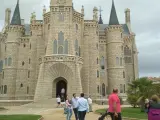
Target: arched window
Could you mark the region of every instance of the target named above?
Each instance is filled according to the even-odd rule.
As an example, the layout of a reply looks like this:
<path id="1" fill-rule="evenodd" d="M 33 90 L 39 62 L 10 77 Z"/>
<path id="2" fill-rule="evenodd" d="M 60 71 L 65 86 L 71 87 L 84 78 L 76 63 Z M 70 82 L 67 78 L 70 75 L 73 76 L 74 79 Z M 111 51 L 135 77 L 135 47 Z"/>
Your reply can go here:
<path id="1" fill-rule="evenodd" d="M 63 54 L 63 46 L 59 46 L 58 50 L 58 54 Z"/>
<path id="2" fill-rule="evenodd" d="M 12 58 L 10 56 L 8 59 L 8 66 L 11 66 L 12 62 Z"/>
<path id="3" fill-rule="evenodd" d="M 97 64 L 99 64 L 99 59 L 97 57 Z"/>
<path id="4" fill-rule="evenodd" d="M 99 71 L 97 69 L 97 78 L 99 78 Z"/>
<path id="5" fill-rule="evenodd" d="M 25 63 L 25 62 L 23 60 L 22 65 L 23 67 Z"/>
<path id="6" fill-rule="evenodd" d="M 116 65 L 119 65 L 119 57 L 116 57 Z"/>
<path id="7" fill-rule="evenodd" d="M 2 79 L 4 79 L 4 70 L 2 74 Z"/>
<path id="8" fill-rule="evenodd" d="M 58 43 L 59 47 L 61 44 L 63 47 L 64 43 L 64 34 L 61 30 L 58 34 Z"/>
<path id="9" fill-rule="evenodd" d="M 31 48 L 31 42 L 30 44 L 30 50 Z"/>
<path id="10" fill-rule="evenodd" d="M 29 94 L 29 87 L 27 85 L 27 94 Z"/>
<path id="11" fill-rule="evenodd" d="M 123 93 L 123 86 L 124 85 L 120 84 L 120 93 Z"/>
<path id="12" fill-rule="evenodd" d="M 28 78 L 30 78 L 30 71 L 28 71 Z"/>
<path id="13" fill-rule="evenodd" d="M 105 84 L 103 82 L 102 87 L 102 95 L 105 96 L 106 95 L 105 90 Z"/>
<path id="14" fill-rule="evenodd" d="M 64 50 L 64 54 L 68 54 L 68 40 L 65 40 L 65 44 L 64 48 L 65 46 Z"/>
<path id="15" fill-rule="evenodd" d="M 7 94 L 7 85 L 4 85 L 4 94 Z"/>
<path id="16" fill-rule="evenodd" d="M 99 93 L 99 84 L 97 87 L 97 93 Z"/>
<path id="17" fill-rule="evenodd" d="M 50 24 L 48 24 L 48 30 L 50 30 Z"/>
<path id="18" fill-rule="evenodd" d="M 77 56 L 78 54 L 76 53 L 79 53 L 79 47 L 78 40 L 75 40 L 75 51 Z"/>
<path id="19" fill-rule="evenodd" d="M 76 33 L 78 30 L 78 24 L 76 24 Z"/>
<path id="20" fill-rule="evenodd" d="M 123 78 L 125 78 L 125 72 L 123 70 Z"/>
<path id="21" fill-rule="evenodd" d="M 101 58 L 101 69 L 105 69 L 105 60 L 103 56 Z"/>
<path id="22" fill-rule="evenodd" d="M 124 94 L 126 92 L 125 85 L 124 83 Z"/>
<path id="23" fill-rule="evenodd" d="M 20 87 L 23 87 L 23 84 L 21 83 Z"/>
<path id="24" fill-rule="evenodd" d="M 81 56 L 81 48 L 79 46 L 79 56 Z"/>
<path id="25" fill-rule="evenodd" d="M 29 59 L 29 65 L 31 62 L 30 57 Z"/>
<path id="26" fill-rule="evenodd" d="M 23 44 L 24 49 L 26 46 L 26 44 Z"/>
<path id="27" fill-rule="evenodd" d="M 57 54 L 57 40 L 54 40 L 53 45 L 53 53 L 56 54 Z"/>
<path id="28" fill-rule="evenodd" d="M 5 60 L 5 66 L 7 66 L 8 62 L 6 57 Z"/>

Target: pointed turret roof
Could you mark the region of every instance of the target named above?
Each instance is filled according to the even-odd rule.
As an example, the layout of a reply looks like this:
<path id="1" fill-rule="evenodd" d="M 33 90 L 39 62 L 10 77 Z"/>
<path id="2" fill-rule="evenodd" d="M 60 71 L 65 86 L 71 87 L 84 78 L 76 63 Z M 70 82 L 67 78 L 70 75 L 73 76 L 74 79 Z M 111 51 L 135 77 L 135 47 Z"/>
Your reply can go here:
<path id="1" fill-rule="evenodd" d="M 11 25 L 21 25 L 21 20 L 19 8 L 19 0 L 17 0 L 17 4 L 15 9 L 14 12 L 11 22 Z"/>
<path id="2" fill-rule="evenodd" d="M 103 24 L 103 22 L 101 14 L 100 13 L 99 22 L 97 23 L 102 24 Z"/>
<path id="3" fill-rule="evenodd" d="M 119 25 L 119 23 L 116 11 L 114 3 L 114 0 L 112 0 L 112 6 L 111 10 L 110 17 L 109 25 Z"/>

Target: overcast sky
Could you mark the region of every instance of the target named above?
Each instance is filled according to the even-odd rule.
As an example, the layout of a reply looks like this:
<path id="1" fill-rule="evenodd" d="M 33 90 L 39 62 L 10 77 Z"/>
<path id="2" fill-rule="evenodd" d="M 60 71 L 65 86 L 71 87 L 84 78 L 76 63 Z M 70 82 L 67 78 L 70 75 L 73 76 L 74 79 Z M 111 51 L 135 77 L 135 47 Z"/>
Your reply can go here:
<path id="1" fill-rule="evenodd" d="M 131 10 L 131 17 L 132 29 L 136 34 L 136 40 L 137 46 L 139 53 L 139 68 L 140 76 L 160 76 L 160 14 L 160 6 L 159 8 L 160 1 L 158 0 L 115 0 L 115 4 L 119 21 L 120 23 L 124 23 L 125 21 L 124 12 L 125 8 L 130 8 Z M 83 6 L 84 4 L 85 12 L 85 19 L 92 19 L 93 8 L 94 6 L 98 7 L 101 6 L 103 10 L 102 14 L 103 20 L 105 24 L 108 24 L 111 7 L 111 4 L 112 0 L 73 0 L 75 9 L 80 12 L 82 4 Z M 48 12 L 49 8 L 50 0 L 20 0 L 20 6 L 21 18 L 25 18 L 25 22 L 28 22 L 30 18 L 31 12 L 35 11 L 37 16 L 37 19 L 42 19 L 42 10 L 44 5 L 46 5 Z M 5 9 L 10 7 L 12 11 L 12 15 L 16 4 L 17 0 L 0 0 L 1 1 L 0 8 L 0 30 L 2 29 L 4 22 L 4 17 Z"/>

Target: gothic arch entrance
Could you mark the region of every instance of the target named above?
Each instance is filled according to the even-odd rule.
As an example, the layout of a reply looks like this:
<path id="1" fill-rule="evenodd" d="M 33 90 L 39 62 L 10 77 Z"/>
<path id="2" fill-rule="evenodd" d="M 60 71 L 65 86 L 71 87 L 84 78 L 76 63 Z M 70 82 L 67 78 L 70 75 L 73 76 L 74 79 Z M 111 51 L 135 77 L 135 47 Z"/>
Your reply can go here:
<path id="1" fill-rule="evenodd" d="M 54 83 L 56 86 L 56 92 L 53 91 L 52 93 L 52 97 L 56 97 L 55 96 L 57 97 L 59 94 L 60 97 L 62 97 L 61 92 L 62 89 L 66 90 L 65 91 L 64 98 L 66 96 L 67 90 L 67 80 L 66 79 L 62 77 L 59 77 L 55 79 L 53 83 L 53 89 L 54 87 Z"/>

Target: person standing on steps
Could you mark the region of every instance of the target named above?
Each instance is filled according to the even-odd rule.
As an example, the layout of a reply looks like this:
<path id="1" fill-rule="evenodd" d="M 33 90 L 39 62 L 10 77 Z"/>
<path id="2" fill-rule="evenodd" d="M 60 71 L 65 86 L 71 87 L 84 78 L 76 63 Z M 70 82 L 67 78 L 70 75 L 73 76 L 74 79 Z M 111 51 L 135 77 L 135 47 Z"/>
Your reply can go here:
<path id="1" fill-rule="evenodd" d="M 58 95 L 56 99 L 57 103 L 57 109 L 61 104 L 61 99 L 59 95 Z"/>
<path id="2" fill-rule="evenodd" d="M 108 104 L 109 102 L 109 107 L 108 111 L 111 116 L 112 120 L 122 120 L 121 113 L 121 109 L 120 100 L 118 96 L 118 89 L 114 88 L 113 91 L 113 92 L 109 97 Z"/>
<path id="3" fill-rule="evenodd" d="M 86 113 L 89 112 L 89 107 L 87 99 L 84 98 L 84 93 L 81 93 L 80 97 L 77 102 L 78 114 L 79 120 L 85 120 Z"/>
<path id="4" fill-rule="evenodd" d="M 77 106 L 78 96 L 77 98 L 75 92 L 73 95 L 72 101 L 72 105 L 75 116 L 75 119 L 78 120 L 78 111 Z"/>

